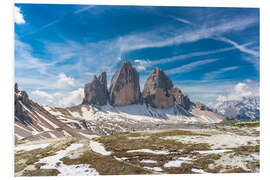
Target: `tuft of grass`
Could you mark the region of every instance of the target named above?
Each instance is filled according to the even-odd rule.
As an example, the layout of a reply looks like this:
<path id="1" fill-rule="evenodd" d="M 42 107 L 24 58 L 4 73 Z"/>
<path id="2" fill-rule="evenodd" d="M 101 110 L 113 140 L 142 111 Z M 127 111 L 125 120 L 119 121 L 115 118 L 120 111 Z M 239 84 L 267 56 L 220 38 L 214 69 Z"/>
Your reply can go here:
<path id="1" fill-rule="evenodd" d="M 33 170 L 29 171 L 31 170 L 26 170 L 23 172 L 23 176 L 57 176 L 59 173 L 59 171 L 55 169 L 36 169 L 38 170 Z"/>
<path id="2" fill-rule="evenodd" d="M 249 173 L 251 172 L 247 171 L 240 167 L 236 168 L 235 168 L 224 171 L 223 173 Z"/>
<path id="3" fill-rule="evenodd" d="M 259 127 L 260 125 L 260 123 L 258 122 L 242 122 L 238 123 L 232 125 L 234 126 L 239 127 Z"/>
<path id="4" fill-rule="evenodd" d="M 193 161 L 193 167 L 198 169 L 202 169 L 207 172 L 210 171 L 208 167 L 209 165 L 215 162 L 215 160 L 217 160 L 221 158 L 221 155 L 219 154 L 210 154 L 203 156 Z"/>

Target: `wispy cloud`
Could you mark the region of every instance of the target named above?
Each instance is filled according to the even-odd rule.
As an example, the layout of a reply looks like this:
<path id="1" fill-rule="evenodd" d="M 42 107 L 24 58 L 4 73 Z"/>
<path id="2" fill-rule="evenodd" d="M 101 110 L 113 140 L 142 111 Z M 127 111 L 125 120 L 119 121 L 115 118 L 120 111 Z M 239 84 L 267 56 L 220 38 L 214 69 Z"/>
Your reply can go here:
<path id="1" fill-rule="evenodd" d="M 19 38 L 22 38 L 39 32 L 45 29 L 58 23 L 64 19 L 67 15 L 68 14 L 78 14 L 83 12 L 89 10 L 89 9 L 94 7 L 94 5 L 92 5 L 82 8 L 79 9 L 73 12 L 69 12 L 62 16 L 58 18 L 57 18 L 50 22 L 38 28 L 37 29 L 20 36 Z M 23 20 L 23 16 L 20 12 L 20 9 L 16 7 L 15 8 L 15 23 L 17 19 L 18 22 L 21 22 L 17 24 L 25 23 L 24 18 Z"/>
<path id="2" fill-rule="evenodd" d="M 192 25 L 194 24 L 190 21 L 186 19 L 181 18 L 173 16 L 170 16 L 170 17 L 179 22 L 190 25 Z"/>
<path id="3" fill-rule="evenodd" d="M 119 38 L 118 43 L 122 44 L 121 49 L 122 52 L 140 49 L 149 48 L 157 48 L 175 45 L 177 44 L 194 42 L 203 39 L 212 37 L 223 34 L 229 31 L 238 31 L 242 30 L 251 25 L 257 22 L 257 18 L 248 18 L 244 19 L 234 19 L 230 21 L 212 26 L 205 26 L 199 27 L 193 30 L 189 30 L 184 32 L 179 33 L 175 36 L 169 38 L 163 39 L 159 38 L 160 34 L 156 31 L 145 32 L 142 34 L 137 34 L 129 35 Z"/>
<path id="4" fill-rule="evenodd" d="M 90 5 L 88 6 L 87 6 L 83 8 L 77 9 L 79 10 L 74 11 L 74 15 L 75 14 L 81 13 L 87 11 L 92 8 L 96 6 L 94 5 Z"/>
<path id="5" fill-rule="evenodd" d="M 259 56 L 259 52 L 252 50 L 253 49 L 249 49 L 246 47 L 252 43 L 252 42 L 250 43 L 245 45 L 241 45 L 234 41 L 233 41 L 230 39 L 224 37 L 220 37 L 216 39 L 227 43 L 228 43 L 232 45 L 236 48 L 242 52 L 252 55 L 256 57 L 258 57 Z"/>
<path id="6" fill-rule="evenodd" d="M 229 71 L 235 70 L 239 68 L 238 66 L 231 66 L 233 67 L 229 67 L 218 69 L 220 70 L 210 72 L 205 74 L 204 77 L 204 79 L 213 79 L 220 75 Z"/>
<path id="7" fill-rule="evenodd" d="M 25 24 L 26 23 L 23 15 L 20 8 L 16 6 L 14 6 L 14 20 L 16 24 Z"/>
<path id="8" fill-rule="evenodd" d="M 202 60 L 194 62 L 184 65 L 180 67 L 175 68 L 165 71 L 166 73 L 170 75 L 171 74 L 179 74 L 189 72 L 197 69 L 197 68 L 206 64 L 212 63 L 217 61 L 219 59 L 204 59 L 206 60 Z"/>

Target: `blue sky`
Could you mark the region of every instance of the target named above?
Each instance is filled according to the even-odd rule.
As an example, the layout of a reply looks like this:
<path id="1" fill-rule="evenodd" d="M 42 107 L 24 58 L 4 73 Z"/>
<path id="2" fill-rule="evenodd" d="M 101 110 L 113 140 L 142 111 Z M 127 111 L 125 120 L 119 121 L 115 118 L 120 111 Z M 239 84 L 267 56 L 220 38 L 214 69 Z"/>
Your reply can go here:
<path id="1" fill-rule="evenodd" d="M 109 83 L 112 76 L 124 60 L 129 60 L 137 69 L 140 74 L 140 80 L 141 88 L 154 67 L 160 67 L 173 81 L 175 86 L 180 88 L 183 92 L 188 94 L 193 101 L 201 101 L 206 104 L 214 104 L 221 100 L 250 95 L 259 95 L 259 9 L 253 8 L 160 7 L 142 6 L 51 5 L 39 4 L 15 4 L 14 13 L 15 35 L 15 81 L 19 83 L 20 89 L 26 90 L 31 98 L 41 104 L 56 106 L 71 106 L 81 103 L 84 84 L 92 81 L 93 75 L 106 71 Z"/>

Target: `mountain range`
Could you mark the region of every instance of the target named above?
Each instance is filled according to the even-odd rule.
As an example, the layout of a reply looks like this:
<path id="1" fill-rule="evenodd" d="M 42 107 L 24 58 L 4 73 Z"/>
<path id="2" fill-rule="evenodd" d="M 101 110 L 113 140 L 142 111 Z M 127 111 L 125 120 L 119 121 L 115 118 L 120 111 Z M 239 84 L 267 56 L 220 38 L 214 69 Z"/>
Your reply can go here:
<path id="1" fill-rule="evenodd" d="M 100 135 L 107 135 L 119 132 L 155 129 L 165 129 L 181 127 L 185 125 L 218 123 L 224 120 L 225 117 L 213 111 L 205 105 L 200 102 L 193 102 L 189 99 L 188 95 L 183 93 L 178 87 L 174 87 L 173 83 L 169 77 L 158 67 L 154 68 L 148 78 L 142 91 L 140 90 L 139 79 L 139 74 L 129 61 L 125 61 L 112 77 L 109 88 L 107 88 L 107 79 L 106 72 L 101 73 L 100 77 L 94 76 L 92 82 L 85 84 L 84 91 L 85 96 L 81 104 L 72 107 L 64 108 L 42 106 L 28 98 L 27 92 L 19 90 L 18 85 L 15 83 L 15 140 L 33 140 L 69 136 L 82 137 L 86 137 L 93 134 Z"/>
<path id="2" fill-rule="evenodd" d="M 242 97 L 241 99 L 237 100 L 233 100 L 225 101 L 219 104 L 215 107 L 216 111 L 217 112 L 229 118 L 246 120 L 250 120 L 259 119 L 260 117 L 260 104 L 259 97 L 251 96 L 247 97 Z"/>

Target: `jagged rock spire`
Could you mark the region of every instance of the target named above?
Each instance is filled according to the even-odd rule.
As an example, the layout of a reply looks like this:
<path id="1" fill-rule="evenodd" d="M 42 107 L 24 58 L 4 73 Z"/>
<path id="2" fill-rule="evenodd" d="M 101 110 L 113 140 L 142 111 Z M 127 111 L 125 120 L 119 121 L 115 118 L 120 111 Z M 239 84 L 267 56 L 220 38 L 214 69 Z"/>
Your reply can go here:
<path id="1" fill-rule="evenodd" d="M 116 106 L 121 106 L 133 104 L 141 103 L 141 95 L 139 81 L 139 75 L 135 68 L 134 69 L 129 61 L 125 61 L 121 66 L 116 72 L 112 78 L 109 91 L 109 101 L 111 105 Z"/>
<path id="2" fill-rule="evenodd" d="M 174 105 L 174 97 L 171 92 L 172 88 L 173 88 L 173 84 L 169 77 L 159 68 L 155 67 L 157 68 L 153 69 L 152 73 L 148 78 L 144 86 L 143 93 L 142 93 L 145 104 L 146 103 L 152 106 L 152 107 L 161 108 L 166 108 L 170 107 Z"/>
<path id="3" fill-rule="evenodd" d="M 98 77 L 94 76 L 93 81 L 90 83 L 85 84 L 84 90 L 85 96 L 83 100 L 83 104 L 89 104 L 102 106 L 107 104 L 108 95 L 107 86 L 107 81 L 106 72 L 102 72 L 102 74 Z"/>

